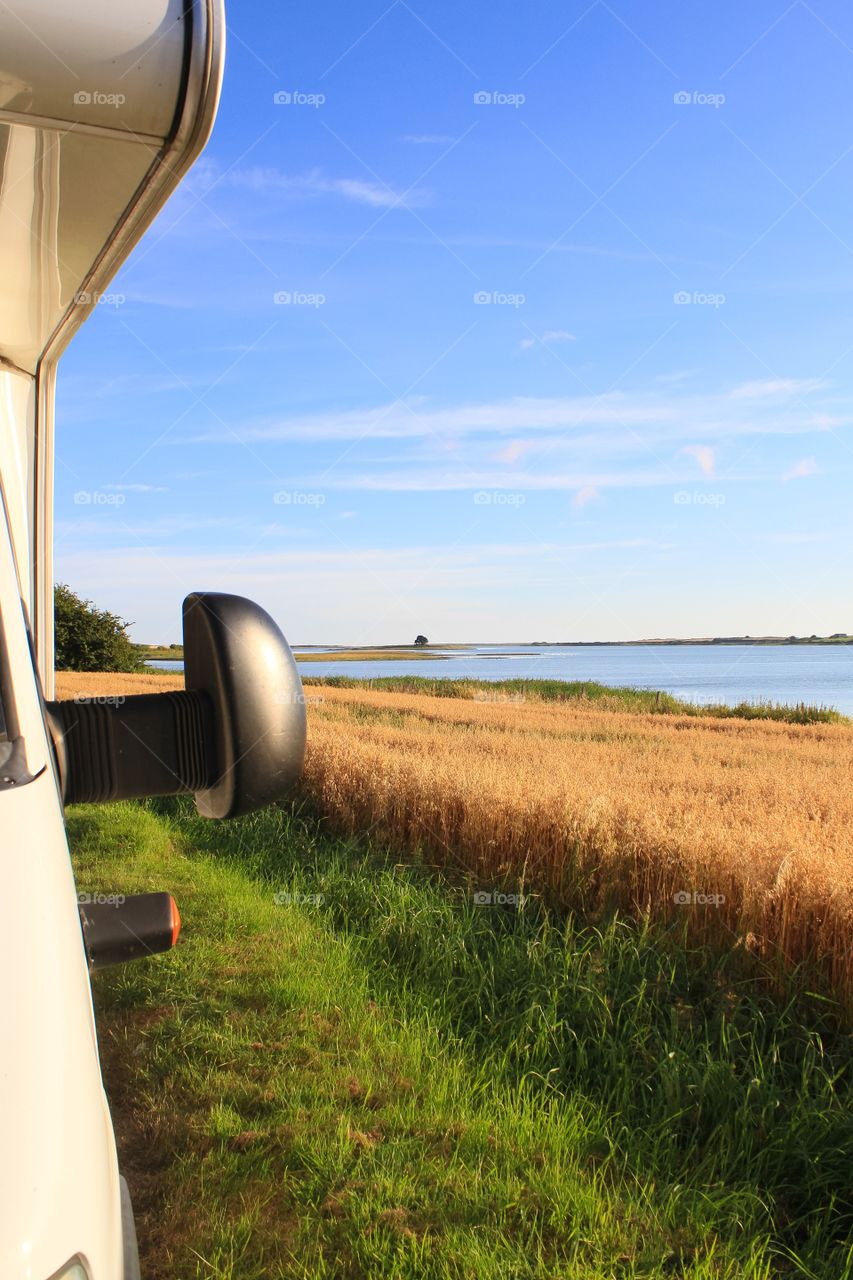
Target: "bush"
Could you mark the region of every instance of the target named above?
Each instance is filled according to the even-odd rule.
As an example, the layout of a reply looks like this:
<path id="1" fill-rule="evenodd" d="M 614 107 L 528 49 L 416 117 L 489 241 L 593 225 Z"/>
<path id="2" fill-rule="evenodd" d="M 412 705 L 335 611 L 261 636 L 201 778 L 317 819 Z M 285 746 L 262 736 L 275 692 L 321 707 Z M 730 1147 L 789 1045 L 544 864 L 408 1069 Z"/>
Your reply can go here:
<path id="1" fill-rule="evenodd" d="M 144 664 L 127 633 L 128 623 L 116 615 L 104 610 L 98 610 L 91 602 L 81 599 L 66 584 L 57 584 L 54 593 L 55 619 L 55 665 L 58 670 L 89 672 L 131 672 L 144 670 Z"/>

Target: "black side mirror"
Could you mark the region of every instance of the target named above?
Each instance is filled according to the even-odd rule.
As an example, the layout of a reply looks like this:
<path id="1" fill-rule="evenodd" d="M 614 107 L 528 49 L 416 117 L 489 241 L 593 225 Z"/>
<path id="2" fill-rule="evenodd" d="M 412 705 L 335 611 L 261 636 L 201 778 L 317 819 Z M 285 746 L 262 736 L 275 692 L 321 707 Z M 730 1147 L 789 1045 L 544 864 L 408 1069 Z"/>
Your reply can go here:
<path id="1" fill-rule="evenodd" d="M 306 721 L 301 681 L 290 648 L 273 619 L 261 607 L 241 597 L 219 593 L 192 593 L 183 603 L 185 692 L 140 695 L 99 702 L 56 701 L 46 704 L 64 803 L 80 803 L 194 792 L 198 811 L 205 817 L 226 818 L 254 810 L 285 796 L 301 773 L 305 751 Z"/>

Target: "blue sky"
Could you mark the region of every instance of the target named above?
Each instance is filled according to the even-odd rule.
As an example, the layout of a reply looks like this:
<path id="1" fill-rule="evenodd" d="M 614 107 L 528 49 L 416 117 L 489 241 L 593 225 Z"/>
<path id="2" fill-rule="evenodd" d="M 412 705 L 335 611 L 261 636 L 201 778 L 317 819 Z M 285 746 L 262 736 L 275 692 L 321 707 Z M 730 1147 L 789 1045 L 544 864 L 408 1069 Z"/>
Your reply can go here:
<path id="1" fill-rule="evenodd" d="M 712 5 L 630 0 L 537 4 L 388 0 L 280 6 L 232 0 L 223 100 L 210 145 L 62 359 L 57 410 L 57 577 L 131 620 L 137 640 L 179 640 L 182 596 L 191 589 L 235 590 L 264 604 L 295 643 L 410 641 L 419 630 L 438 642 L 853 631 L 848 595 L 853 384 L 853 11 L 839 0 Z"/>

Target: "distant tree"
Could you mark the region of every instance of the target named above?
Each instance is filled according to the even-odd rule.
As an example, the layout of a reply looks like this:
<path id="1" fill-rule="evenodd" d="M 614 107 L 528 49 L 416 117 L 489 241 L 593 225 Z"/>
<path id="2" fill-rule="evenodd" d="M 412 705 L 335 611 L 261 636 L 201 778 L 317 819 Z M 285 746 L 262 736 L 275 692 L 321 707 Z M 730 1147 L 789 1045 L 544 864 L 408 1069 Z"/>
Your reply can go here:
<path id="1" fill-rule="evenodd" d="M 131 672 L 144 670 L 144 663 L 127 634 L 128 623 L 116 615 L 96 608 L 93 603 L 82 599 L 65 584 L 57 584 L 54 593 L 55 621 L 55 663 L 58 670 L 93 672 Z"/>
<path id="2" fill-rule="evenodd" d="M 420 647 L 426 646 L 429 643 L 427 637 L 421 634 L 418 634 L 415 640 L 415 646 Z"/>

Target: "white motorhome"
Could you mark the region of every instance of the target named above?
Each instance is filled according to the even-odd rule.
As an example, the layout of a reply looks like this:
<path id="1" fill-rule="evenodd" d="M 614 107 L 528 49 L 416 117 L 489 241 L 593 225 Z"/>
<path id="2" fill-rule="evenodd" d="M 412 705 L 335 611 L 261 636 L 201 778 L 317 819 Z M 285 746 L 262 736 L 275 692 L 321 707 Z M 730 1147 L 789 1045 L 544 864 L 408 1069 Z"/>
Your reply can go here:
<path id="1" fill-rule="evenodd" d="M 119 708 L 54 702 L 52 482 L 55 370 L 61 353 L 103 294 L 110 280 L 200 152 L 212 127 L 221 77 L 225 25 L 219 0 L 5 0 L 0 6 L 0 832 L 6 911 L 0 942 L 0 991 L 3 1037 L 0 1052 L 0 1123 L 4 1156 L 0 1173 L 0 1277 L 4 1280 L 129 1280 L 139 1274 L 132 1213 L 117 1161 L 112 1125 L 101 1079 L 90 987 L 90 969 L 166 949 L 176 938 L 179 920 L 169 893 L 81 907 L 65 838 L 63 804 L 189 791 L 203 814 L 219 819 L 262 805 L 284 794 L 301 769 L 305 727 L 298 675 L 286 642 L 270 616 L 238 596 L 191 592 L 183 605 L 187 692 L 130 698 Z"/>

